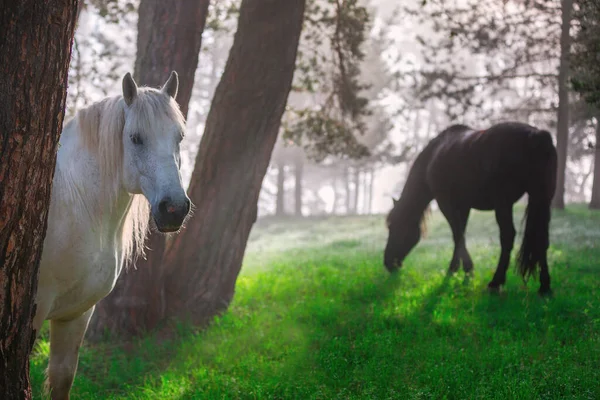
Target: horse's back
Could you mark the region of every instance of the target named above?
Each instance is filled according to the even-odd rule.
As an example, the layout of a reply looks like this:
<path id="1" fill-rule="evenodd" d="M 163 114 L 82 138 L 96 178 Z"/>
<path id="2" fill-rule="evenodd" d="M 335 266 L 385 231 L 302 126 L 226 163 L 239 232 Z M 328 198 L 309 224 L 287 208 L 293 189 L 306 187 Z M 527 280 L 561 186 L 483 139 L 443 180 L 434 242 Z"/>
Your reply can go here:
<path id="1" fill-rule="evenodd" d="M 471 204 L 472 208 L 485 209 L 494 209 L 498 202 L 514 202 L 526 192 L 531 179 L 532 157 L 542 149 L 548 149 L 548 139 L 553 147 L 550 134 L 523 123 L 513 122 L 495 124 L 486 130 L 476 130 L 464 125 L 456 125 L 445 130 L 439 137 L 429 163 L 427 177 L 429 185 L 436 196 Z"/>

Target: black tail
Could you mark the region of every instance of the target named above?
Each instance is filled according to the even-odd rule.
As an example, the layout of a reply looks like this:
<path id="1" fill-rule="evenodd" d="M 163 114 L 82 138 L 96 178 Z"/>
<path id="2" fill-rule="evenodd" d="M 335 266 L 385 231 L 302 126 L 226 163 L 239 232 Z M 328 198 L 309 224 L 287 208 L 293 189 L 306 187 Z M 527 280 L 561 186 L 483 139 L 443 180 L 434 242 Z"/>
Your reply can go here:
<path id="1" fill-rule="evenodd" d="M 549 246 L 549 228 L 551 217 L 551 203 L 556 187 L 557 161 L 557 155 L 550 133 L 546 131 L 539 131 L 531 134 L 529 138 L 530 148 L 530 157 L 529 186 L 528 191 L 529 199 L 525 215 L 526 225 L 522 244 L 518 256 L 518 266 L 520 274 L 525 278 L 536 274 L 539 263 L 545 259 L 547 250 Z"/>

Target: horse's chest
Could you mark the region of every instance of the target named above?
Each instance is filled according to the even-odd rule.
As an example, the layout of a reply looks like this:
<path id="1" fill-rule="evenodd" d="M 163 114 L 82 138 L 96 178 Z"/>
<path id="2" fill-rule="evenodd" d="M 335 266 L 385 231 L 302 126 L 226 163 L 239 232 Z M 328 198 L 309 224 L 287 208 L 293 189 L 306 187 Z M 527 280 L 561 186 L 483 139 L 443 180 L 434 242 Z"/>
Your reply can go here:
<path id="1" fill-rule="evenodd" d="M 52 305 L 48 318 L 68 318 L 84 312 L 108 294 L 113 288 L 120 269 L 115 253 L 109 249 L 84 252 L 88 256 L 84 257 L 76 252 L 65 252 L 62 257 L 54 260 L 50 275 L 46 274 L 44 285 L 52 291 L 53 298 Z"/>

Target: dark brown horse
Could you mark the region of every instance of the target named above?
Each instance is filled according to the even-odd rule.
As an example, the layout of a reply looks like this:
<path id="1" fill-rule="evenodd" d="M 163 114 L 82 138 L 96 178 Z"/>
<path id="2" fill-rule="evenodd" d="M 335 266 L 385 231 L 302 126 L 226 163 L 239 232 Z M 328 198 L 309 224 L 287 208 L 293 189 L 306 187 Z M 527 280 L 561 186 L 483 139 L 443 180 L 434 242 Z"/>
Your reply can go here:
<path id="1" fill-rule="evenodd" d="M 411 169 L 400 199 L 394 201 L 394 206 L 387 218 L 389 236 L 384 255 L 384 264 L 391 273 L 400 267 L 404 259 L 420 239 L 422 218 L 431 201 L 435 199 L 440 209 L 450 224 L 455 245 L 454 252 L 449 268 L 449 273 L 457 272 L 461 262 L 465 273 L 472 273 L 473 263 L 467 250 L 464 234 L 471 208 L 482 210 L 494 210 L 500 230 L 501 255 L 492 281 L 487 286 L 495 292 L 504 284 L 516 233 L 513 221 L 513 204 L 527 192 L 528 196 L 525 233 L 518 257 L 519 271 L 524 278 L 535 273 L 540 268 L 540 294 L 545 295 L 551 294 L 547 257 L 549 243 L 550 203 L 555 191 L 556 167 L 556 151 L 550 133 L 522 123 L 511 122 L 497 124 L 484 131 L 478 131 L 464 125 L 452 125 L 432 140 L 418 156 Z"/>

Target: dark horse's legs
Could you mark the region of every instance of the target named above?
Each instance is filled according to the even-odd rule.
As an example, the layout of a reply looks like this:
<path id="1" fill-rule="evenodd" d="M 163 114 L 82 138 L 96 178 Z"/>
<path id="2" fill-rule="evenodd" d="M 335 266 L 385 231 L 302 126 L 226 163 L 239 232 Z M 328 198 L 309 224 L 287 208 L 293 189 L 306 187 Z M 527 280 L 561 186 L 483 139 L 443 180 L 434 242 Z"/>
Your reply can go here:
<path id="1" fill-rule="evenodd" d="M 466 241 L 464 235 L 471 208 L 462 209 L 449 206 L 445 204 L 443 205 L 438 201 L 440 209 L 448 221 L 452 230 L 455 246 L 453 256 L 449 268 L 448 273 L 452 273 L 457 272 L 460 266 L 460 261 L 462 260 L 465 273 L 470 273 L 473 269 L 473 263 L 466 247 Z"/>
<path id="2" fill-rule="evenodd" d="M 504 284 L 506 280 L 506 274 L 510 261 L 511 252 L 513 248 L 516 232 L 514 226 L 512 205 L 495 208 L 495 213 L 497 222 L 500 229 L 500 233 L 501 253 L 496 271 L 492 280 L 488 285 L 488 289 L 495 291 L 499 290 L 500 286 Z"/>
<path id="3" fill-rule="evenodd" d="M 552 291 L 550 287 L 550 278 L 548 266 L 547 261 L 547 255 L 545 251 L 541 257 L 540 264 L 541 269 L 540 272 L 540 283 L 539 294 L 543 296 L 548 296 L 552 295 Z"/>

